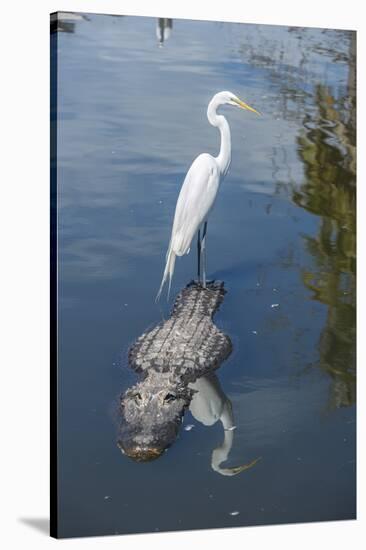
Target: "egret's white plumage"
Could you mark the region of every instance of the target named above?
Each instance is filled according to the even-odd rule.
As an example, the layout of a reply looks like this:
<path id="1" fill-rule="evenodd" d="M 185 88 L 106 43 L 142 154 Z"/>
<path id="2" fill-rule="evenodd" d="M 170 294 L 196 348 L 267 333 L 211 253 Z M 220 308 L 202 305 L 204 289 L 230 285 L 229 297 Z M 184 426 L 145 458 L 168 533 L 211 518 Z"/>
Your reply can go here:
<path id="1" fill-rule="evenodd" d="M 179 256 L 188 253 L 190 248 L 191 242 L 198 229 L 207 217 L 214 203 L 220 183 L 220 172 L 216 160 L 208 154 L 201 154 L 194 161 L 189 170 L 185 179 L 179 195 L 176 207 L 172 232 L 171 249 Z"/>
<path id="2" fill-rule="evenodd" d="M 205 224 L 203 240 L 198 243 L 200 261 L 200 253 L 204 254 L 207 219 L 213 206 L 222 180 L 229 168 L 231 160 L 231 138 L 229 125 L 224 116 L 217 114 L 217 109 L 222 105 L 228 104 L 252 111 L 257 113 L 257 111 L 246 104 L 229 91 L 224 91 L 215 95 L 208 105 L 207 116 L 210 124 L 219 128 L 221 136 L 221 143 L 219 155 L 215 157 L 207 153 L 200 154 L 193 162 L 186 175 L 177 201 L 171 237 L 166 256 L 166 264 L 162 280 L 157 297 L 158 301 L 165 282 L 169 276 L 169 294 L 175 263 L 176 256 L 181 256 L 189 253 L 193 238 L 203 224 Z M 205 287 L 205 266 L 204 268 L 203 282 Z"/>

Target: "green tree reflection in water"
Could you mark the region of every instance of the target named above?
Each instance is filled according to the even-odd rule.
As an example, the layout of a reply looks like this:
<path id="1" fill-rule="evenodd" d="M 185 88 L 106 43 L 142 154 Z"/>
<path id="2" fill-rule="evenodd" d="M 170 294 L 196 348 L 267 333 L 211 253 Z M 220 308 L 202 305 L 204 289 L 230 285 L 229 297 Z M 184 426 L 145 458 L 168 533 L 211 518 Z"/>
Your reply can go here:
<path id="1" fill-rule="evenodd" d="M 315 98 L 316 110 L 314 114 L 305 116 L 304 123 L 305 130 L 298 140 L 298 152 L 304 165 L 305 181 L 301 188 L 293 192 L 293 200 L 299 206 L 320 217 L 319 231 L 315 237 L 304 236 L 306 248 L 314 260 L 312 269 L 302 270 L 302 277 L 304 284 L 311 292 L 312 298 L 327 306 L 327 318 L 319 340 L 319 361 L 318 366 L 332 377 L 330 401 L 329 406 L 334 407 L 350 406 L 355 400 L 356 362 L 356 191 L 355 170 L 356 166 L 355 119 L 356 100 L 355 95 L 355 32 L 350 38 L 347 96 L 337 100 L 325 85 L 317 85 Z"/>

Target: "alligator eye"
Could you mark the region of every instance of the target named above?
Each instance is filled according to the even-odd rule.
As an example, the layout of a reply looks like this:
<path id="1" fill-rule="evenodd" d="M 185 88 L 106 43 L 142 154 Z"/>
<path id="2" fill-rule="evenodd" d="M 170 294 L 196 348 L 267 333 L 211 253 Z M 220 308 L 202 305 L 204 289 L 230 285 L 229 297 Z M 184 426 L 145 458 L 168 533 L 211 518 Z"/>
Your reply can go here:
<path id="1" fill-rule="evenodd" d="M 164 401 L 164 402 L 168 403 L 173 401 L 177 398 L 176 397 L 174 394 L 170 393 L 169 393 L 165 396 Z"/>
<path id="2" fill-rule="evenodd" d="M 135 395 L 134 393 L 134 396 L 133 396 L 136 403 L 138 403 L 142 400 L 142 396 L 141 395 L 138 391 Z"/>

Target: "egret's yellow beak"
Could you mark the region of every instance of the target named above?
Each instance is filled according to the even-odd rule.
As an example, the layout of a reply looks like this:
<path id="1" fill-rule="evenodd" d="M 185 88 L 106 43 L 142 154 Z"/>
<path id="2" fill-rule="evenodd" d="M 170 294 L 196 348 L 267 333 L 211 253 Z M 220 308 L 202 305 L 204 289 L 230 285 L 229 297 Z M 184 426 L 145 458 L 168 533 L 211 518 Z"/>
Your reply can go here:
<path id="1" fill-rule="evenodd" d="M 244 102 L 239 99 L 233 99 L 234 102 L 241 108 L 248 110 L 257 114 L 258 115 L 260 115 L 260 113 L 256 110 Z"/>

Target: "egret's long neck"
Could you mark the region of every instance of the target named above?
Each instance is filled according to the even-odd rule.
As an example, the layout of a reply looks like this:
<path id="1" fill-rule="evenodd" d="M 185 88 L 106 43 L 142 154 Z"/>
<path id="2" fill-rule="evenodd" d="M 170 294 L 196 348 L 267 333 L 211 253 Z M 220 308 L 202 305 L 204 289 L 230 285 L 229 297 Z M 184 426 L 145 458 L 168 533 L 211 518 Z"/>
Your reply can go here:
<path id="1" fill-rule="evenodd" d="M 220 168 L 222 175 L 226 174 L 230 165 L 231 159 L 231 136 L 229 124 L 224 116 L 218 115 L 216 111 L 219 106 L 214 98 L 210 103 L 208 107 L 207 114 L 208 119 L 211 125 L 219 128 L 221 137 L 221 142 L 219 155 L 216 158 Z"/>

